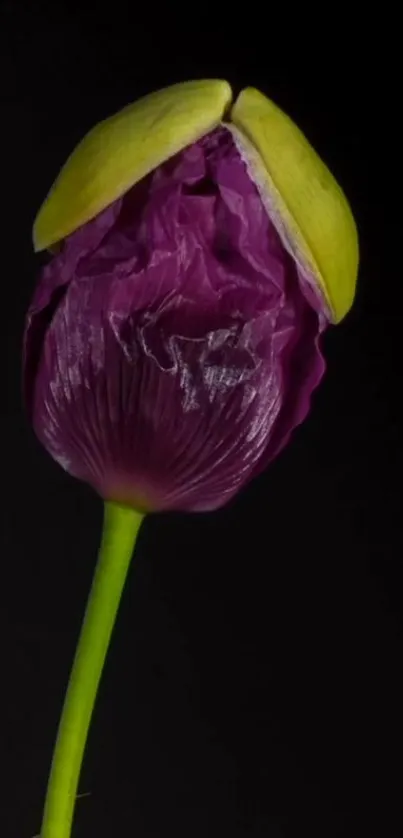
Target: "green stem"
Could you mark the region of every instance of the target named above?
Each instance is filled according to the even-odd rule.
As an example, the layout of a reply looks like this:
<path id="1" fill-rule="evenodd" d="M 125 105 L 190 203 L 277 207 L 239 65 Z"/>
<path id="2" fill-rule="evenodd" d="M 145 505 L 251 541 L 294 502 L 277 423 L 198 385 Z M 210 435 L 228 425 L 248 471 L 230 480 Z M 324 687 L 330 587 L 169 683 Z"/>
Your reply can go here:
<path id="1" fill-rule="evenodd" d="M 97 565 L 88 601 L 66 695 L 52 762 L 42 823 L 41 838 L 70 838 L 79 777 L 87 736 L 100 679 L 137 535 L 144 516 L 135 510 L 108 502 L 105 506 L 103 533 Z"/>

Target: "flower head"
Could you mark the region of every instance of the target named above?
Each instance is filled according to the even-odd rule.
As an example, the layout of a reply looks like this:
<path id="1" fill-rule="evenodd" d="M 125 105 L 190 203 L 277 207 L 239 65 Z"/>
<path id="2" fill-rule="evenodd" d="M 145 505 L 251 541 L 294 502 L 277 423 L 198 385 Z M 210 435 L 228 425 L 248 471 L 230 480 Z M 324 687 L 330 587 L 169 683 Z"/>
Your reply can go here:
<path id="1" fill-rule="evenodd" d="M 340 196 L 336 189 L 336 208 L 330 221 L 322 216 L 322 238 L 315 215 L 300 229 L 301 200 L 278 191 L 282 168 L 274 153 L 271 157 L 274 173 L 271 177 L 265 142 L 256 126 L 256 112 L 248 98 L 235 104 L 233 122 L 222 122 L 203 107 L 193 110 L 179 89 L 179 104 L 165 143 L 158 134 L 164 97 L 157 99 L 159 119 L 154 120 L 155 142 L 145 153 L 138 133 L 126 122 L 133 114 L 126 110 L 102 130 L 126 138 L 120 149 L 97 140 L 102 156 L 108 148 L 108 165 L 100 169 L 90 139 L 70 160 L 38 217 L 35 234 L 37 247 L 58 244 L 58 250 L 43 271 L 27 316 L 24 377 L 27 407 L 37 435 L 54 458 L 69 472 L 91 484 L 103 497 L 147 511 L 164 509 L 207 510 L 219 507 L 268 464 L 307 414 L 310 398 L 325 369 L 318 338 L 330 320 L 341 317 L 351 295 L 356 278 L 333 283 L 334 264 L 327 270 L 329 227 L 335 226 Z M 222 107 L 226 83 L 212 82 L 208 103 Z M 142 131 L 150 123 L 149 97 L 137 121 Z M 89 178 L 82 159 L 93 164 L 93 175 Z M 293 158 L 289 141 L 282 154 Z M 172 88 L 165 94 L 172 109 Z M 182 121 L 187 108 L 192 118 Z"/>

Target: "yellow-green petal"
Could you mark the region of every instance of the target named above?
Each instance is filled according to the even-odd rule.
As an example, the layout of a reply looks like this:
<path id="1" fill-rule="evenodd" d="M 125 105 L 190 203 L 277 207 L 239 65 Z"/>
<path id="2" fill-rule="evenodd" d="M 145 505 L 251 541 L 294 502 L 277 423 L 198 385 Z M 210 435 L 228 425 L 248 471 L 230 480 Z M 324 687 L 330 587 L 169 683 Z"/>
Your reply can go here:
<path id="1" fill-rule="evenodd" d="M 359 259 L 357 231 L 352 213 L 346 198 L 336 181 L 303 134 L 287 115 L 255 88 L 247 88 L 240 94 L 231 111 L 230 120 L 251 142 L 260 154 L 273 187 L 272 195 L 288 232 L 296 247 L 315 275 L 326 297 L 335 321 L 340 321 L 351 307 L 355 291 Z"/>
<path id="2" fill-rule="evenodd" d="M 85 136 L 67 160 L 39 211 L 34 224 L 33 235 L 35 250 L 40 251 L 53 245 L 94 217 L 159 165 L 213 129 L 221 120 L 232 99 L 231 86 L 224 80 L 200 80 L 179 83 L 144 97 L 98 124 Z"/>

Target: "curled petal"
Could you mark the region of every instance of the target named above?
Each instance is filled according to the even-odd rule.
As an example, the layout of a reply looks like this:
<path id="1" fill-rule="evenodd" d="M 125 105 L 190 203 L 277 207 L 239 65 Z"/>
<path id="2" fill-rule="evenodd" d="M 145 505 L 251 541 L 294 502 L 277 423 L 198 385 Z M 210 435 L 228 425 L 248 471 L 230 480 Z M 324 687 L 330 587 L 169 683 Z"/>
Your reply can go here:
<path id="1" fill-rule="evenodd" d="M 71 235 L 45 270 L 28 316 L 25 347 L 27 382 L 34 382 L 26 397 L 36 432 L 48 450 L 68 471 L 91 484 L 103 497 L 147 509 L 207 510 L 222 505 L 275 455 L 307 412 L 310 395 L 324 371 L 318 336 L 327 323 L 321 296 L 313 293 L 312 284 L 286 250 L 235 145 L 230 131 L 221 126 L 158 168 L 87 225 Z"/>

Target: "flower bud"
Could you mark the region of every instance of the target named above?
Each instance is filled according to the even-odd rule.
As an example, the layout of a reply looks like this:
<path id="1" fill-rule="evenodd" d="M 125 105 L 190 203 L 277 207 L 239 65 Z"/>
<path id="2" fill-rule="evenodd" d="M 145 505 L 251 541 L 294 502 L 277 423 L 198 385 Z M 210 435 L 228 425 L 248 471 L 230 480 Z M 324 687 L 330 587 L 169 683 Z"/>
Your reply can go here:
<path id="1" fill-rule="evenodd" d="M 334 180 L 292 121 L 257 91 L 246 89 L 230 110 L 231 91 L 226 81 L 187 82 L 148 96 L 94 128 L 71 155 L 39 213 L 33 232 L 36 250 L 57 246 L 57 251 L 43 271 L 27 316 L 24 350 L 24 376 L 27 407 L 37 435 L 54 458 L 71 474 L 90 483 L 102 497 L 146 511 L 175 509 L 198 511 L 218 508 L 273 459 L 308 412 L 311 394 L 325 372 L 319 337 L 330 321 L 342 318 L 352 301 L 357 271 L 356 233 L 349 206 Z"/>

